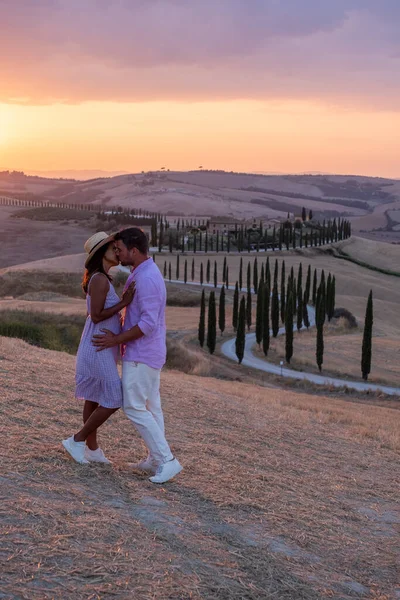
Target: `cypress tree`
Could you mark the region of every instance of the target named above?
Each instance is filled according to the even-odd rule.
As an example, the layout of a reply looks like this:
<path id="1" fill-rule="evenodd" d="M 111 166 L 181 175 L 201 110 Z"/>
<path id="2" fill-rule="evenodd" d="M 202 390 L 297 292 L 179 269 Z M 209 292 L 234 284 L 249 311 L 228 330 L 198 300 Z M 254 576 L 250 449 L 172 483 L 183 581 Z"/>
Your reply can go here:
<path id="1" fill-rule="evenodd" d="M 237 330 L 238 323 L 239 303 L 239 287 L 238 282 L 236 282 L 233 300 L 232 324 L 232 325 L 235 331 Z"/>
<path id="2" fill-rule="evenodd" d="M 179 280 L 180 276 L 180 256 L 181 255 L 177 254 L 176 259 L 176 279 Z"/>
<path id="3" fill-rule="evenodd" d="M 165 279 L 167 276 L 167 261 L 164 261 L 164 264 L 163 275 Z"/>
<path id="4" fill-rule="evenodd" d="M 268 285 L 270 289 L 271 287 L 271 275 L 270 270 L 269 255 L 267 258 L 265 270 L 265 281 Z"/>
<path id="5" fill-rule="evenodd" d="M 210 259 L 207 260 L 206 271 L 206 280 L 208 284 L 210 281 Z"/>
<path id="6" fill-rule="evenodd" d="M 321 280 L 320 285 L 318 289 L 320 292 L 320 299 L 319 299 L 321 311 L 320 309 L 320 318 L 323 324 L 325 323 L 326 313 L 326 287 L 325 280 L 321 275 Z M 318 298 L 318 293 L 317 296 Z"/>
<path id="7" fill-rule="evenodd" d="M 214 287 L 217 288 L 218 282 L 217 267 L 217 263 L 218 262 L 214 261 Z"/>
<path id="8" fill-rule="evenodd" d="M 198 330 L 198 339 L 201 347 L 203 347 L 205 338 L 205 293 L 204 288 L 202 291 L 200 309 L 200 316 Z"/>
<path id="9" fill-rule="evenodd" d="M 203 285 L 204 277 L 203 266 L 203 262 L 201 262 L 200 267 L 200 284 Z"/>
<path id="10" fill-rule="evenodd" d="M 235 348 L 236 354 L 240 365 L 242 361 L 244 355 L 245 345 L 245 336 L 246 314 L 246 308 L 245 299 L 243 295 L 240 301 L 237 331 L 236 337 Z"/>
<path id="11" fill-rule="evenodd" d="M 280 317 L 279 310 L 279 299 L 277 283 L 275 281 L 273 288 L 271 303 L 271 320 L 273 336 L 275 338 L 277 337 L 279 330 L 279 321 Z"/>
<path id="12" fill-rule="evenodd" d="M 314 271 L 313 280 L 312 298 L 312 302 L 313 306 L 316 306 L 317 290 L 317 271 L 315 267 Z"/>
<path id="13" fill-rule="evenodd" d="M 239 273 L 238 284 L 239 290 L 242 291 L 243 283 L 243 260 L 241 256 L 240 261 Z"/>
<path id="14" fill-rule="evenodd" d="M 330 321 L 329 315 L 330 315 L 331 292 L 331 279 L 332 281 L 331 273 L 329 272 L 327 280 L 326 289 L 326 314 L 328 318 L 328 321 Z"/>
<path id="15" fill-rule="evenodd" d="M 372 337 L 373 315 L 373 302 L 372 289 L 369 294 L 367 304 L 365 318 L 362 347 L 361 370 L 363 379 L 366 381 L 371 370 L 372 346 Z"/>
<path id="16" fill-rule="evenodd" d="M 219 315 L 218 319 L 219 327 L 221 334 L 222 335 L 225 329 L 225 289 L 224 284 L 221 289 L 220 295 L 219 298 Z"/>
<path id="17" fill-rule="evenodd" d="M 297 283 L 298 290 L 301 286 L 302 288 L 302 263 L 300 262 L 298 270 Z"/>
<path id="18" fill-rule="evenodd" d="M 331 282 L 330 306 L 330 312 L 329 314 L 330 320 L 333 318 L 335 310 L 335 305 L 336 285 L 336 281 L 335 276 L 333 276 Z"/>
<path id="19" fill-rule="evenodd" d="M 172 279 L 171 264 L 171 262 L 169 262 L 168 267 L 168 271 L 169 281 L 173 280 Z"/>
<path id="20" fill-rule="evenodd" d="M 297 306 L 297 287 L 296 278 L 293 277 L 291 281 L 292 300 L 293 312 L 294 316 L 296 314 Z"/>
<path id="21" fill-rule="evenodd" d="M 163 241 L 164 228 L 162 220 L 160 224 L 159 241 L 158 250 L 161 254 L 162 251 Z"/>
<path id="22" fill-rule="evenodd" d="M 317 329 L 316 348 L 316 361 L 320 372 L 321 371 L 323 362 L 324 346 L 323 334 L 323 330 L 325 318 L 325 303 L 323 285 L 324 287 L 324 282 L 321 282 L 318 288 L 317 294 L 316 305 L 316 311 L 315 313 Z"/>
<path id="23" fill-rule="evenodd" d="M 261 286 L 265 281 L 265 276 L 264 265 L 262 262 L 261 267 L 261 271 L 260 275 L 259 286 Z"/>
<path id="24" fill-rule="evenodd" d="M 207 346 L 209 349 L 210 354 L 213 354 L 215 349 L 216 343 L 216 313 L 215 292 L 211 291 L 209 296 L 208 311 L 208 318 L 207 341 Z"/>
<path id="25" fill-rule="evenodd" d="M 192 261 L 191 270 L 191 280 L 194 281 L 195 273 L 195 262 L 193 257 Z"/>
<path id="26" fill-rule="evenodd" d="M 316 352 L 316 360 L 320 373 L 322 369 L 323 359 L 324 348 L 323 331 L 323 324 L 317 327 L 317 331 Z"/>
<path id="27" fill-rule="evenodd" d="M 253 264 L 253 285 L 254 293 L 257 294 L 258 286 L 258 266 L 257 257 L 255 257 Z"/>
<path id="28" fill-rule="evenodd" d="M 296 325 L 299 332 L 302 327 L 303 319 L 303 297 L 302 286 L 297 285 L 297 321 Z"/>
<path id="29" fill-rule="evenodd" d="M 306 294 L 306 290 L 304 293 L 302 308 L 303 308 L 303 320 L 304 324 L 306 327 L 308 329 L 310 325 L 308 313 L 307 301 Z"/>
<path id="30" fill-rule="evenodd" d="M 187 281 L 187 272 L 188 270 L 187 265 L 187 261 L 185 258 L 184 269 L 184 282 L 186 285 Z"/>
<path id="31" fill-rule="evenodd" d="M 273 286 L 278 285 L 278 261 L 276 258 L 275 262 L 274 271 Z"/>
<path id="32" fill-rule="evenodd" d="M 224 257 L 223 266 L 222 283 L 225 283 L 226 279 L 226 273 L 227 263 L 226 256 Z"/>
<path id="33" fill-rule="evenodd" d="M 293 312 L 292 299 L 293 295 L 291 289 L 288 294 L 287 305 L 287 309 L 285 315 L 285 355 L 286 361 L 289 365 L 293 354 Z"/>
<path id="34" fill-rule="evenodd" d="M 226 285 L 226 289 L 229 289 L 229 268 L 227 265 L 226 270 L 225 281 Z"/>
<path id="35" fill-rule="evenodd" d="M 249 261 L 247 268 L 247 291 L 250 292 L 251 292 L 251 268 L 250 263 Z"/>
<path id="36" fill-rule="evenodd" d="M 286 304 L 285 285 L 285 281 L 286 277 L 285 274 L 285 260 L 282 261 L 281 274 L 281 279 L 280 300 L 280 309 L 281 319 L 284 324 L 285 321 L 285 310 Z"/>
<path id="37" fill-rule="evenodd" d="M 205 242 L 204 249 L 205 253 L 208 253 L 208 231 L 206 231 L 205 238 Z"/>
<path id="38" fill-rule="evenodd" d="M 252 322 L 252 298 L 251 291 L 249 290 L 247 291 L 246 312 L 246 322 L 248 329 L 249 330 L 250 330 Z"/>
<path id="39" fill-rule="evenodd" d="M 264 288 L 263 290 L 264 283 L 258 287 L 256 310 L 256 342 L 260 345 L 262 341 L 263 337 L 263 314 Z"/>
<path id="40" fill-rule="evenodd" d="M 309 263 L 308 267 L 306 281 L 305 288 L 305 292 L 304 296 L 306 303 L 307 304 L 308 304 L 310 296 L 311 282 L 311 266 Z"/>
<path id="41" fill-rule="evenodd" d="M 263 296 L 264 294 L 263 309 L 263 340 L 262 338 L 264 356 L 268 354 L 270 342 L 270 287 L 268 281 L 264 285 Z"/>

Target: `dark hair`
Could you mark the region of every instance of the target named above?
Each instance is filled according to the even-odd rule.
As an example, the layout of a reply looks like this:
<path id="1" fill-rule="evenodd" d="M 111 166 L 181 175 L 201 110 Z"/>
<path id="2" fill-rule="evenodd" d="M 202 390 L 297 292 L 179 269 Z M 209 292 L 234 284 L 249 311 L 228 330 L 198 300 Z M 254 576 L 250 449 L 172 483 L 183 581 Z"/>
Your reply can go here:
<path id="1" fill-rule="evenodd" d="M 114 237 L 115 241 L 121 240 L 128 249 L 137 248 L 141 254 L 147 254 L 149 245 L 148 240 L 146 235 L 140 228 L 136 227 L 132 227 L 123 230 L 117 233 Z"/>
<path id="2" fill-rule="evenodd" d="M 91 277 L 97 272 L 103 273 L 107 277 L 110 282 L 112 278 L 104 271 L 103 264 L 103 260 L 104 256 L 108 249 L 111 242 L 109 244 L 105 244 L 97 250 L 90 260 L 84 272 L 82 283 L 82 288 L 85 294 L 89 293 L 88 292 L 88 288 Z"/>

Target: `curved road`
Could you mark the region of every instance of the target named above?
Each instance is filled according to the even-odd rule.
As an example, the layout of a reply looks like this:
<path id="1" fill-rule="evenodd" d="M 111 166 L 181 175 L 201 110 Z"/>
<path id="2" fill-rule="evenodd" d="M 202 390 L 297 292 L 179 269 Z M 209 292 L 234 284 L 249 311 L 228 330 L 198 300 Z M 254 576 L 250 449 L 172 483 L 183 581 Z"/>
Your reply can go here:
<path id="1" fill-rule="evenodd" d="M 256 342 L 255 333 L 250 333 L 246 335 L 246 344 L 242 364 L 246 366 L 277 375 L 293 379 L 306 380 L 319 385 L 332 385 L 336 387 L 346 387 L 360 391 L 380 391 L 390 395 L 400 395 L 400 388 L 392 387 L 353 381 L 298 371 L 270 363 L 265 360 L 259 358 L 253 354 L 252 349 Z M 235 338 L 231 338 L 224 343 L 221 348 L 222 353 L 228 358 L 237 362 L 237 357 L 235 351 Z M 284 329 L 279 329 L 279 334 L 284 333 Z M 310 325 L 311 323 L 311 310 L 309 307 L 310 317 Z"/>

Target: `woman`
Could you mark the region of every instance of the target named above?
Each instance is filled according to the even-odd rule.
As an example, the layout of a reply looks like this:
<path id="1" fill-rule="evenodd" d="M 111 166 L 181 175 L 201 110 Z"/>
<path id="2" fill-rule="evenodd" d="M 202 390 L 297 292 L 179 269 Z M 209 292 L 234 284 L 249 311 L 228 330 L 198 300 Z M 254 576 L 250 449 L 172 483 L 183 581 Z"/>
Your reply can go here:
<path id="1" fill-rule="evenodd" d="M 122 406 L 122 386 L 117 367 L 118 347 L 111 348 L 98 352 L 92 343 L 92 337 L 105 328 L 116 334 L 120 333 L 121 324 L 119 312 L 132 301 L 135 288 L 131 286 L 124 292 L 121 301 L 116 293 L 108 273 L 111 267 L 116 266 L 119 262 L 114 250 L 113 236 L 109 236 L 104 232 L 97 232 L 86 241 L 84 248 L 88 255 L 86 259 L 82 287 L 86 295 L 87 311 L 88 315 L 78 350 L 76 364 L 76 398 L 84 400 L 83 415 L 84 426 L 78 433 L 62 442 L 64 447 L 78 463 L 99 462 L 110 463 L 97 443 L 97 428 Z"/>

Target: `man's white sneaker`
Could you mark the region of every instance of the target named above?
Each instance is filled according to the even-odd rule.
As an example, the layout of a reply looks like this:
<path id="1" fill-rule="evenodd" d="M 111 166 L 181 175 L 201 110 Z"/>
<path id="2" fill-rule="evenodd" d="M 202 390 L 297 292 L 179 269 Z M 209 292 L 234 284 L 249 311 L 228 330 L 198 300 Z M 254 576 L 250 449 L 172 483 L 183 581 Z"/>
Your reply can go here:
<path id="1" fill-rule="evenodd" d="M 151 455 L 149 455 L 149 456 L 138 463 L 128 463 L 128 466 L 132 469 L 139 470 L 155 475 L 157 470 L 158 465 Z"/>
<path id="2" fill-rule="evenodd" d="M 89 461 L 85 457 L 85 442 L 76 442 L 73 435 L 71 437 L 62 441 L 63 446 L 76 462 L 83 464 L 87 464 Z"/>
<path id="3" fill-rule="evenodd" d="M 173 460 L 169 461 L 158 466 L 157 470 L 155 475 L 148 479 L 153 483 L 161 484 L 165 483 L 177 475 L 183 468 L 175 457 Z"/>
<path id="4" fill-rule="evenodd" d="M 96 462 L 108 464 L 111 464 L 111 461 L 105 457 L 104 453 L 101 448 L 97 448 L 96 450 L 90 450 L 86 445 L 85 454 L 85 458 L 90 462 Z"/>

